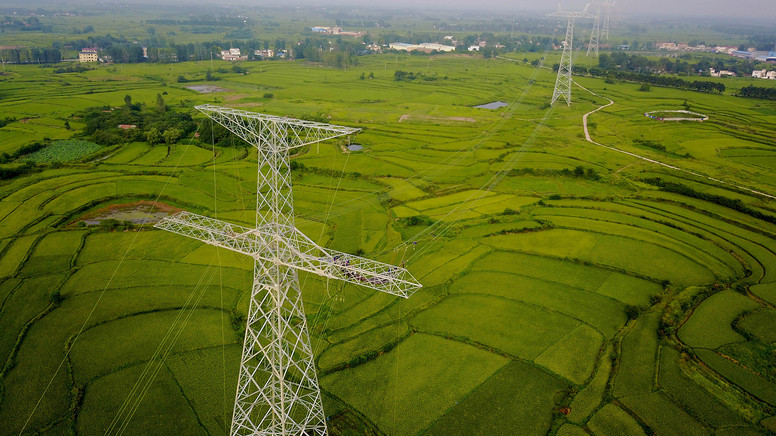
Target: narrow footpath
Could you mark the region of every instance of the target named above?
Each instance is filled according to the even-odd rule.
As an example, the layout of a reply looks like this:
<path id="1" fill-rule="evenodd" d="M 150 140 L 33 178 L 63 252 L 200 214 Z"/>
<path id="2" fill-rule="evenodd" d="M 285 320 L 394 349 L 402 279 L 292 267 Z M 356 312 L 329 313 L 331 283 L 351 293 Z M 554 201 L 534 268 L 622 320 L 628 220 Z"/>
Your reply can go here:
<path id="1" fill-rule="evenodd" d="M 583 121 L 584 133 L 587 141 L 598 146 L 606 148 L 610 150 L 628 155 L 645 161 L 671 169 L 719 183 L 772 199 L 776 199 L 776 196 L 742 186 L 733 184 L 725 181 L 672 165 L 668 164 L 652 159 L 630 152 L 596 142 L 591 138 L 588 127 L 588 118 L 589 116 L 614 104 L 614 101 L 606 97 L 601 96 L 586 88 L 574 81 L 576 85 L 585 91 L 595 96 L 608 100 L 610 102 L 600 107 L 583 115 Z"/>

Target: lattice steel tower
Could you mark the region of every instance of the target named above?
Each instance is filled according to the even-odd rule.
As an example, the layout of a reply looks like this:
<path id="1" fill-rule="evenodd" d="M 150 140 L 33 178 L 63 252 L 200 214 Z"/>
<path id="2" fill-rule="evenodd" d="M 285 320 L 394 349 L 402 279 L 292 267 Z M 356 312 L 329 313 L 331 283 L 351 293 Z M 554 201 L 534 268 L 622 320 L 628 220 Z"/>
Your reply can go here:
<path id="1" fill-rule="evenodd" d="M 602 6 L 605 14 L 604 19 L 603 26 L 601 32 L 601 37 L 608 41 L 609 39 L 609 31 L 612 24 L 611 19 L 612 9 L 616 6 L 616 1 L 612 0 L 611 2 L 605 2 Z"/>
<path id="2" fill-rule="evenodd" d="M 594 23 L 589 45 L 588 46 L 587 55 L 588 57 L 593 51 L 597 57 L 599 53 L 599 43 L 602 38 L 609 40 L 609 33 L 611 10 L 615 5 L 615 1 L 603 0 L 605 1 L 594 1 L 590 4 L 595 8 Z M 603 29 L 601 25 L 602 14 L 603 16 Z"/>
<path id="3" fill-rule="evenodd" d="M 230 434 L 235 435 L 327 435 L 326 422 L 302 300 L 297 270 L 305 271 L 329 278 L 337 279 L 407 298 L 421 286 L 407 270 L 391 265 L 320 247 L 295 227 L 294 220 L 289 150 L 304 145 L 358 132 L 358 129 L 255 113 L 203 104 L 195 108 L 258 149 L 259 162 L 255 228 L 249 228 L 186 212 L 182 212 L 160 221 L 155 227 L 200 240 L 210 244 L 254 257 L 254 275 Z"/>
<path id="4" fill-rule="evenodd" d="M 582 12 L 576 12 L 560 10 L 550 14 L 548 16 L 561 17 L 565 17 L 568 19 L 566 36 L 563 42 L 563 50 L 561 60 L 559 66 L 551 104 L 553 104 L 562 96 L 570 106 L 571 101 L 571 81 L 573 58 L 573 37 L 574 25 L 576 18 L 593 18 L 595 17 L 587 12 L 589 3 Z"/>
<path id="5" fill-rule="evenodd" d="M 602 13 L 600 4 L 593 3 L 596 10 L 593 27 L 591 33 L 590 41 L 588 45 L 587 56 L 594 52 L 596 57 L 599 55 L 599 40 L 601 31 L 600 26 L 601 13 Z"/>

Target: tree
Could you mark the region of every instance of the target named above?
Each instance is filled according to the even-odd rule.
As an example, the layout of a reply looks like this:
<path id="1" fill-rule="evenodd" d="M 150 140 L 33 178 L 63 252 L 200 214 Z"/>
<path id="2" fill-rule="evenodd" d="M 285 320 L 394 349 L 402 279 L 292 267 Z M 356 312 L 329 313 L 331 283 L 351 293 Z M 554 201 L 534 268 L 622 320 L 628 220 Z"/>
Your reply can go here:
<path id="1" fill-rule="evenodd" d="M 166 104 L 161 94 L 157 94 L 156 102 L 158 111 L 163 113 L 166 112 L 167 108 Z"/>
<path id="2" fill-rule="evenodd" d="M 180 137 L 181 136 L 181 132 L 179 129 L 175 128 L 171 128 L 167 130 L 163 133 L 163 135 L 164 141 L 168 144 L 175 144 Z"/>
<path id="3" fill-rule="evenodd" d="M 147 141 L 151 144 L 157 144 L 162 142 L 164 138 L 157 128 L 153 127 L 155 128 L 151 128 L 146 134 L 146 137 Z"/>
<path id="4" fill-rule="evenodd" d="M 68 120 L 66 120 L 64 124 L 65 129 L 69 131 L 70 129 L 71 131 L 71 127 Z"/>
<path id="5" fill-rule="evenodd" d="M 130 95 L 128 93 L 124 98 L 125 105 L 127 108 L 131 108 L 132 104 L 132 99 Z"/>

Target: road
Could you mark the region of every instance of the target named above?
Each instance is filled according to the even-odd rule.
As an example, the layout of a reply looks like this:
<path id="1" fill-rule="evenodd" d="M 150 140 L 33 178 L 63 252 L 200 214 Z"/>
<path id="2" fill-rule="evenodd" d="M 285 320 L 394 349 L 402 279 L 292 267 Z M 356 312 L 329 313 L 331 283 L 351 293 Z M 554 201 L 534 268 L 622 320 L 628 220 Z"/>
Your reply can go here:
<path id="1" fill-rule="evenodd" d="M 615 104 L 613 100 L 599 95 L 587 89 L 575 81 L 574 82 L 576 85 L 585 91 L 595 96 L 606 99 L 610 102 L 600 107 L 583 115 L 583 124 L 585 137 L 587 141 L 598 146 L 606 148 L 613 151 L 631 156 L 651 163 L 698 177 L 703 178 L 718 183 L 772 199 L 776 199 L 776 196 L 772 195 L 743 186 L 734 184 L 715 178 L 652 159 L 630 152 L 596 142 L 590 136 L 588 125 L 588 117 L 597 112 Z"/>

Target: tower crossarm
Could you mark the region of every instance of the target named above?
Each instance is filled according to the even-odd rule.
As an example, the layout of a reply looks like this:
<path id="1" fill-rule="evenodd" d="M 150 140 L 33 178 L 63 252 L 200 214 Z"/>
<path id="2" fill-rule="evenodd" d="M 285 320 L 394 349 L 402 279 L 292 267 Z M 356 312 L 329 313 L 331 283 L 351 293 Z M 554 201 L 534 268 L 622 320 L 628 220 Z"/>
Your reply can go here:
<path id="1" fill-rule="evenodd" d="M 290 248 L 296 252 L 292 257 L 295 268 L 313 273 L 321 276 L 344 281 L 401 297 L 408 298 L 422 286 L 405 268 L 322 247 L 316 244 L 296 228 L 290 239 Z"/>
<path id="2" fill-rule="evenodd" d="M 159 221 L 153 227 L 165 230 L 205 242 L 205 243 L 256 257 L 267 245 L 270 239 L 267 235 L 249 228 L 204 216 L 183 211 Z"/>
<path id="3" fill-rule="evenodd" d="M 262 151 L 280 152 L 289 150 L 293 148 L 359 132 L 360 129 L 258 113 L 206 104 L 194 107 L 247 142 Z"/>
<path id="4" fill-rule="evenodd" d="M 329 278 L 336 279 L 406 298 L 423 286 L 404 268 L 346 253 L 320 247 L 297 229 L 291 229 L 279 238 L 276 229 L 267 228 L 252 229 L 184 211 L 159 221 L 154 227 L 202 241 L 208 244 L 224 248 L 251 256 L 257 259 L 276 263 Z M 267 250 L 271 246 L 277 250 Z"/>

